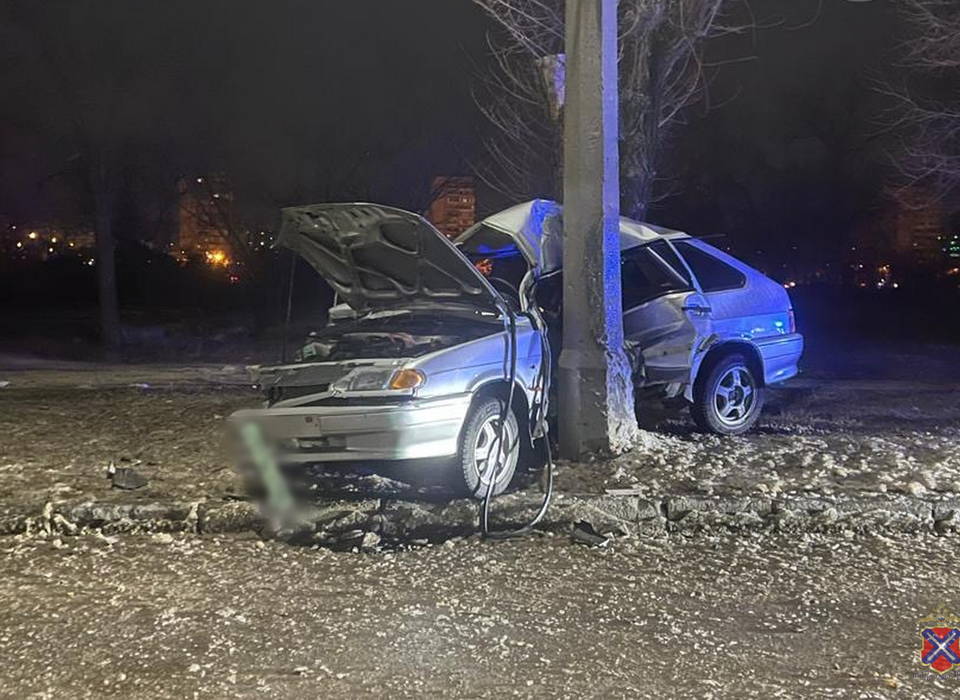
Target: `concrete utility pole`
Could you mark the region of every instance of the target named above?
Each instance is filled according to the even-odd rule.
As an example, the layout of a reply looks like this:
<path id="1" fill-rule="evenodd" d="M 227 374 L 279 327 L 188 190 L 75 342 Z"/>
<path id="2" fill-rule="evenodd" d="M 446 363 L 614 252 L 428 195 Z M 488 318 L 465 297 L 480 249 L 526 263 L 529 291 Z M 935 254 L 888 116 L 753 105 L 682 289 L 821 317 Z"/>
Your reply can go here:
<path id="1" fill-rule="evenodd" d="M 634 443 L 637 433 L 630 366 L 624 353 L 619 248 L 618 87 L 617 76 L 617 0 L 566 0 L 565 40 L 566 72 L 564 110 L 564 235 L 563 344 L 559 362 L 560 453 L 565 459 L 576 459 L 589 452 L 623 452 Z"/>

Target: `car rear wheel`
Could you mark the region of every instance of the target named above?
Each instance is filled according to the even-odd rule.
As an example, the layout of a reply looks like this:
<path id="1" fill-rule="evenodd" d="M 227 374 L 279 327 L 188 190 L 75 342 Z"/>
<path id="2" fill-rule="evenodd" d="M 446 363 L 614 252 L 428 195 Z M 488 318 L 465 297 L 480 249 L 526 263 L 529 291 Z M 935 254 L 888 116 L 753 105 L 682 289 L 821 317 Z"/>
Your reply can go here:
<path id="1" fill-rule="evenodd" d="M 718 360 L 708 371 L 704 381 L 698 381 L 691 410 L 694 421 L 703 430 L 724 435 L 738 435 L 750 430 L 757 421 L 763 406 L 763 389 L 758 378 L 742 355 L 732 354 Z"/>
<path id="2" fill-rule="evenodd" d="M 512 410 L 507 411 L 504 449 L 500 449 L 500 420 L 504 401 L 494 396 L 478 401 L 469 413 L 460 437 L 456 474 L 459 490 L 477 499 L 485 498 L 490 481 L 494 478 L 493 495 L 501 494 L 510 483 L 516 470 L 520 454 L 520 444 L 518 422 Z"/>

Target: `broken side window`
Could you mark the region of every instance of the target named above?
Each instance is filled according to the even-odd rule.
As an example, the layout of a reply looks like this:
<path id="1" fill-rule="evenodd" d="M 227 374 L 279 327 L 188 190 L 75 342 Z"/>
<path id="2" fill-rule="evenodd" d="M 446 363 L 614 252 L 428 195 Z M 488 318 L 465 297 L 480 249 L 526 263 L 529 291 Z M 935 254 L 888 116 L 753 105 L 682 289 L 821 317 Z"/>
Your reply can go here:
<path id="1" fill-rule="evenodd" d="M 648 246 L 639 246 L 623 253 L 621 268 L 622 306 L 625 311 L 653 299 L 666 294 L 691 290 L 689 281 L 664 261 L 663 257 Z"/>

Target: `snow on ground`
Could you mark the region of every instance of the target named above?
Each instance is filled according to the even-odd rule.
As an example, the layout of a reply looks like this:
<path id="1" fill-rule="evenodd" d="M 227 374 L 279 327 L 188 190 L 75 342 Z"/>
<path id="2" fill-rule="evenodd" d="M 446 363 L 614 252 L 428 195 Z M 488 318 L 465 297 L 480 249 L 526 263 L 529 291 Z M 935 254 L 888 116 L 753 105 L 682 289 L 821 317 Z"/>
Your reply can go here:
<path id="1" fill-rule="evenodd" d="M 795 381 L 769 393 L 767 407 L 756 431 L 740 437 L 719 437 L 695 432 L 685 412 L 648 406 L 642 447 L 607 463 L 561 469 L 561 484 L 570 489 L 635 488 L 651 494 L 685 492 L 773 495 L 790 491 L 815 491 L 826 494 L 850 489 L 877 492 L 900 492 L 920 496 L 933 492 L 960 492 L 960 452 L 956 447 L 960 438 L 960 386 L 951 384 L 926 384 L 914 381 L 849 381 L 824 379 Z"/>
<path id="2" fill-rule="evenodd" d="M 491 543 L 474 538 L 411 551 L 360 556 L 232 537 L 134 536 L 113 539 L 89 535 L 61 540 L 0 537 L 0 593 L 5 612 L 0 617 L 0 695 L 5 697 L 270 698 L 576 697 L 611 698 L 956 697 L 958 677 L 931 672 L 919 663 L 918 619 L 955 600 L 955 551 L 936 536 L 834 537 L 741 534 L 735 537 L 619 539 L 606 548 L 584 548 L 556 536 Z"/>
<path id="3" fill-rule="evenodd" d="M 955 347 L 934 346 L 894 352 L 860 348 L 854 366 L 841 367 L 836 356 L 818 364 L 815 354 L 809 373 L 769 392 L 767 407 L 756 431 L 738 438 L 697 434 L 684 406 L 669 408 L 645 403 L 639 410 L 644 429 L 644 443 L 628 455 L 604 462 L 559 465 L 558 488 L 565 491 L 600 492 L 608 488 L 633 488 L 656 497 L 671 493 L 734 493 L 772 496 L 782 492 L 807 491 L 828 494 L 844 491 L 899 492 L 928 497 L 934 492 L 960 492 L 960 354 Z M 221 439 L 225 417 L 238 408 L 259 404 L 259 395 L 245 385 L 241 367 L 59 365 L 0 371 L 0 380 L 11 382 L 0 391 L 0 505 L 35 504 L 48 500 L 192 500 L 221 497 L 239 489 Z M 104 472 L 112 460 L 118 466 L 133 466 L 151 481 L 147 487 L 134 492 L 112 490 Z"/>

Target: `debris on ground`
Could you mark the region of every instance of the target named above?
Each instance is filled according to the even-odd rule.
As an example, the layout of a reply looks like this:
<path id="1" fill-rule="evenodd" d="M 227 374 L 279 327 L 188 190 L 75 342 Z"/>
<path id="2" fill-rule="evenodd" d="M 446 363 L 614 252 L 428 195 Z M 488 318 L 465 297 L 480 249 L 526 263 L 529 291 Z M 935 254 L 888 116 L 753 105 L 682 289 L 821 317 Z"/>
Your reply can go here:
<path id="1" fill-rule="evenodd" d="M 575 524 L 572 530 L 571 537 L 574 542 L 592 547 L 606 547 L 611 540 L 597 532 L 589 522 L 582 520 Z"/>
<path id="2" fill-rule="evenodd" d="M 125 490 L 134 490 L 142 488 L 148 484 L 148 479 L 141 474 L 130 467 L 116 467 L 112 461 L 107 470 L 107 477 L 112 483 L 113 488 Z"/>

